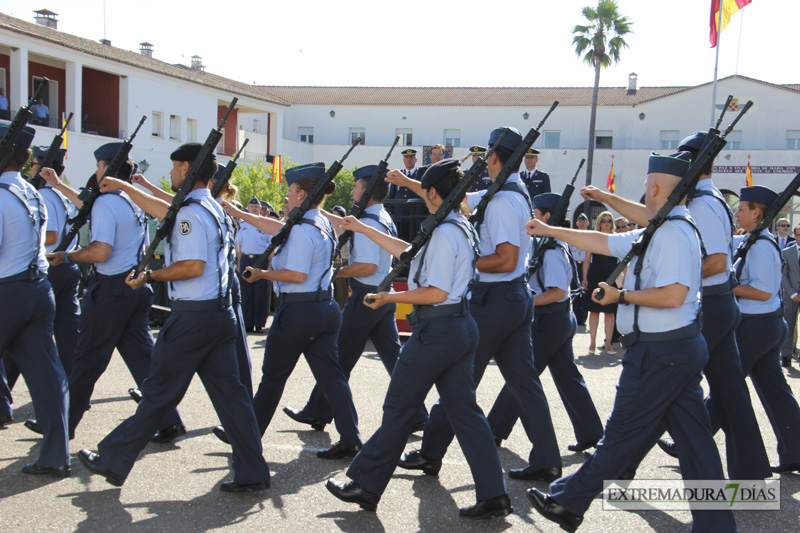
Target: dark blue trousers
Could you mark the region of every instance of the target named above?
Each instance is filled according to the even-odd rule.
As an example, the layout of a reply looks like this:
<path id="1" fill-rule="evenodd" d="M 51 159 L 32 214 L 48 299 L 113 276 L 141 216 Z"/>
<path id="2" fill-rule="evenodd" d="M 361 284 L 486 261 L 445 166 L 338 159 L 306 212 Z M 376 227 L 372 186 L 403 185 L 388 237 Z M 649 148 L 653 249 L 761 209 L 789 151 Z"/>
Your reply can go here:
<path id="1" fill-rule="evenodd" d="M 67 428 L 67 408 L 69 397 L 67 380 L 53 341 L 53 323 L 55 311 L 55 303 L 50 284 L 46 278 L 38 280 L 0 283 L 0 353 L 6 361 L 13 361 L 19 369 L 25 380 L 33 402 L 36 417 L 43 432 L 43 437 L 37 465 L 44 467 L 70 465 Z"/>
<path id="2" fill-rule="evenodd" d="M 272 291 L 272 281 L 262 279 L 251 283 L 241 278 L 241 303 L 243 312 L 244 324 L 247 331 L 251 331 L 255 328 L 265 328 L 269 315 L 269 308 Z M 251 258 L 246 254 L 242 254 L 241 259 L 241 272 L 244 273 L 247 266 L 253 266 L 256 258 Z"/>
<path id="3" fill-rule="evenodd" d="M 530 465 L 538 469 L 558 467 L 562 464 L 546 398 L 535 368 L 531 340 L 531 325 L 533 310 L 532 295 L 525 284 L 514 282 L 506 283 L 480 284 L 474 289 L 470 305 L 470 312 L 479 327 L 479 340 L 475 356 L 474 382 L 478 384 L 490 360 L 494 358 L 518 407 L 525 431 L 533 446 L 529 456 Z M 425 429 L 421 451 L 424 457 L 435 460 L 443 458 L 454 434 L 447 417 L 446 410 L 437 402 L 431 410 L 429 421 Z"/>
<path id="4" fill-rule="evenodd" d="M 98 444 L 102 464 L 121 476 L 127 476 L 140 453 L 161 426 L 159 422 L 169 416 L 184 396 L 195 373 L 199 376 L 231 443 L 233 452 L 232 464 L 235 482 L 246 484 L 269 480 L 269 470 L 264 459 L 260 436 L 250 398 L 239 377 L 235 351 L 236 326 L 233 310 L 228 309 L 211 311 L 173 311 L 160 332 L 152 353 L 150 373 L 141 385 L 143 397 L 134 415 L 124 421 Z"/>
<path id="5" fill-rule="evenodd" d="M 336 341 L 341 323 L 341 313 L 337 303 L 332 300 L 319 302 L 283 303 L 275 313 L 267 338 L 262 370 L 263 375 L 253 400 L 254 409 L 262 436 L 270 422 L 281 397 L 287 381 L 302 353 L 305 358 L 315 378 L 332 406 L 335 424 L 343 445 L 350 446 L 362 444 L 357 425 L 358 421 L 349 385 L 338 361 Z"/>
<path id="6" fill-rule="evenodd" d="M 787 324 L 782 316 L 775 317 L 744 317 L 736 330 L 736 335 L 742 359 L 742 370 L 751 380 L 769 419 L 778 442 L 777 449 L 781 465 L 800 464 L 800 408 L 786 380 L 780 365 L 780 349 L 787 334 Z M 712 417 L 712 430 L 719 430 L 719 421 Z"/>
<path id="7" fill-rule="evenodd" d="M 338 351 L 339 363 L 347 380 L 364 350 L 368 338 L 372 341 L 385 368 L 391 375 L 400 350 L 400 344 L 395 317 L 396 304 L 386 304 L 375 311 L 364 305 L 363 300 L 369 290 L 362 288 L 354 288 L 342 312 L 342 324 L 338 337 Z M 333 411 L 321 388 L 317 383 L 314 388 L 303 412 L 324 423 L 330 423 L 333 418 Z M 427 411 L 423 405 L 413 423 L 427 422 Z"/>
<path id="8" fill-rule="evenodd" d="M 478 501 L 505 495 L 507 491 L 498 453 L 494 444 L 488 424 L 476 401 L 474 379 L 474 351 L 477 341 L 478 329 L 473 318 L 452 316 L 422 320 L 415 325 L 412 336 L 403 347 L 394 369 L 384 402 L 381 426 L 365 444 L 348 469 L 347 475 L 370 492 L 377 494 L 383 493 L 398 463 L 411 431 L 411 427 L 420 405 L 434 384 L 440 395 L 440 408 L 444 409 L 453 426 L 460 445 L 471 470 L 475 482 L 476 496 Z"/>
<path id="9" fill-rule="evenodd" d="M 149 327 L 149 316 L 152 294 L 147 285 L 134 291 L 124 283 L 124 275 L 112 278 L 98 278 L 95 274 L 87 286 L 82 299 L 79 337 L 73 369 L 69 376 L 70 398 L 69 425 L 70 433 L 74 433 L 88 406 L 95 384 L 107 367 L 116 347 L 133 377 L 137 387 L 141 388 L 142 383 L 150 372 L 150 358 L 153 342 Z M 176 410 L 165 413 L 165 419 L 155 421 L 159 429 L 182 422 Z"/>
<path id="10" fill-rule="evenodd" d="M 231 281 L 231 292 L 234 314 L 236 322 L 236 354 L 240 378 L 243 384 L 248 391 L 249 396 L 253 397 L 252 374 L 252 367 L 247 340 L 245 327 L 241 303 L 240 285 L 238 276 L 233 275 L 229 278 Z"/>
<path id="11" fill-rule="evenodd" d="M 548 367 L 573 427 L 577 444 L 599 440 L 603 434 L 603 426 L 584 380 L 574 361 L 572 342 L 577 327 L 575 317 L 571 311 L 560 311 L 537 315 L 531 326 L 534 351 L 534 365 L 539 376 Z M 506 384 L 498 396 L 487 418 L 494 436 L 507 440 L 519 415 L 512 396 Z"/>
<path id="12" fill-rule="evenodd" d="M 583 515 L 603 488 L 603 480 L 618 479 L 629 463 L 631 455 L 638 456 L 644 448 L 652 448 L 654 432 L 659 432 L 664 425 L 676 441 L 682 475 L 686 479 L 711 480 L 724 479 L 720 458 L 711 433 L 708 413 L 703 404 L 700 372 L 708 361 L 706 342 L 700 334 L 687 339 L 658 342 L 641 342 L 631 347 L 622 359 L 622 368 L 613 409 L 606 425 L 604 437 L 597 446 L 595 453 L 574 473 L 554 481 L 550 486 L 551 497 L 572 513 Z M 694 532 L 731 532 L 737 530 L 731 511 L 692 511 Z"/>

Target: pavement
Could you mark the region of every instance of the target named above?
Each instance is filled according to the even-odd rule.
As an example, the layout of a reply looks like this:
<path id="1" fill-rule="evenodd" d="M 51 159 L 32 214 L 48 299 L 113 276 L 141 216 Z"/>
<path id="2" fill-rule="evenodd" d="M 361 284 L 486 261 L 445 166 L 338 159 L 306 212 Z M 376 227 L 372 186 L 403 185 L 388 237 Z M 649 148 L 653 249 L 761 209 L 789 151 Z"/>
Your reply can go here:
<path id="1" fill-rule="evenodd" d="M 169 445 L 148 444 L 122 488 L 115 488 L 82 467 L 75 454 L 82 448 L 96 449 L 96 443 L 136 409 L 126 390 L 135 384 L 117 353 L 95 388 L 91 410 L 86 413 L 72 442 L 72 476 L 62 480 L 23 475 L 20 468 L 37 457 L 40 439 L 21 424 L 35 414 L 23 380 L 15 386 L 15 421 L 0 431 L 0 532 L 100 532 L 267 531 L 348 532 L 359 533 L 426 531 L 435 532 L 496 532 L 522 529 L 546 532 L 560 531 L 557 525 L 543 519 L 531 508 L 524 491 L 532 485 L 546 491 L 547 484 L 507 480 L 515 513 L 503 519 L 474 521 L 458 517 L 458 508 L 475 503 L 473 478 L 457 443 L 451 445 L 438 478 L 398 469 L 374 514 L 335 499 L 323 486 L 328 477 L 344 479 L 348 461 L 317 459 L 315 452 L 339 440 L 332 425 L 319 432 L 294 422 L 278 410 L 263 439 L 264 453 L 272 473 L 272 487 L 266 492 L 251 494 L 220 493 L 220 483 L 231 478 L 230 449 L 210 433 L 219 422 L 200 380 L 195 378 L 179 408 L 189 434 Z M 605 511 L 598 497 L 586 514 L 580 532 L 684 532 L 690 529 L 691 517 L 689 511 Z M 370 344 L 350 379 L 365 441 L 379 426 L 382 403 L 389 377 Z M 608 417 L 613 403 L 622 353 L 588 355 L 588 334 L 580 327 L 574 343 L 576 358 L 603 421 Z M 739 532 L 797 531 L 800 520 L 800 474 L 781 476 L 781 511 L 737 511 L 735 515 Z M 548 372 L 542 376 L 566 472 L 574 472 L 583 461 L 583 455 L 567 451 L 567 445 L 574 441 L 571 425 Z M 303 358 L 288 381 L 280 406 L 302 407 L 315 381 Z M 638 471 L 636 479 L 679 479 L 678 462 L 656 448 L 650 452 Z M 530 445 L 519 423 L 499 451 L 504 470 L 525 467 Z M 478 389 L 478 402 L 486 413 L 504 382 L 494 363 L 487 370 Z M 771 463 L 777 463 L 776 438 L 751 384 L 753 403 Z M 254 384 L 259 383 L 266 334 L 251 334 L 248 339 L 252 354 Z M 800 372 L 796 361 L 787 378 L 796 396 L 800 396 Z M 412 435 L 406 450 L 420 447 L 420 436 Z M 726 457 L 722 432 L 715 437 L 722 457 Z M 425 403 L 429 408 L 437 398 L 434 389 Z"/>

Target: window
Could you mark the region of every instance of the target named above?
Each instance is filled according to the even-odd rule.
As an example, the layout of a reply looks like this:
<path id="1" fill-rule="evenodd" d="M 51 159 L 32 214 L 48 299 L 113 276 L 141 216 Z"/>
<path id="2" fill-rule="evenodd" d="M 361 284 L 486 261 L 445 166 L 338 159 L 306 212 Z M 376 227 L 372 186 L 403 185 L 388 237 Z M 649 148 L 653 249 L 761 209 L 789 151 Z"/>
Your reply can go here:
<path id="1" fill-rule="evenodd" d="M 413 142 L 413 135 L 411 129 L 396 129 L 396 136 L 400 136 L 399 145 L 402 146 L 412 146 Z"/>
<path id="2" fill-rule="evenodd" d="M 796 150 L 800 149 L 800 130 L 788 130 L 787 133 L 787 149 L 792 149 Z"/>
<path id="3" fill-rule="evenodd" d="M 170 115 L 170 139 L 179 140 L 181 139 L 181 121 L 179 116 L 175 115 Z"/>
<path id="4" fill-rule="evenodd" d="M 560 148 L 560 131 L 544 131 L 544 148 Z"/>
<path id="5" fill-rule="evenodd" d="M 152 136 L 157 137 L 163 137 L 163 116 L 161 112 L 153 111 L 151 115 L 152 125 Z"/>
<path id="6" fill-rule="evenodd" d="M 365 128 L 350 128 L 349 133 L 350 140 L 350 144 L 354 143 L 359 136 L 361 139 L 361 145 L 366 144 L 365 137 Z"/>
<path id="7" fill-rule="evenodd" d="M 726 138 L 727 142 L 726 149 L 735 150 L 741 149 L 742 130 L 732 130 Z"/>
<path id="8" fill-rule="evenodd" d="M 222 135 L 221 136 L 216 147 L 216 151 L 219 155 L 225 153 L 225 136 L 226 128 L 223 127 L 221 130 Z"/>
<path id="9" fill-rule="evenodd" d="M 187 142 L 197 142 L 197 119 L 187 119 Z"/>
<path id="10" fill-rule="evenodd" d="M 670 149 L 675 150 L 678 148 L 679 136 L 679 131 L 671 130 L 661 130 L 660 135 L 660 149 Z"/>
<path id="11" fill-rule="evenodd" d="M 256 132 L 261 132 L 261 120 L 257 119 L 253 119 L 253 131 Z"/>
<path id="12" fill-rule="evenodd" d="M 445 146 L 452 147 L 460 147 L 460 129 L 444 129 L 444 142 Z"/>
<path id="13" fill-rule="evenodd" d="M 613 132 L 609 131 L 597 131 L 595 135 L 595 148 L 600 149 L 612 149 L 613 145 Z"/>
<path id="14" fill-rule="evenodd" d="M 314 140 L 313 127 L 298 127 L 298 139 L 300 142 L 304 142 L 313 144 Z"/>

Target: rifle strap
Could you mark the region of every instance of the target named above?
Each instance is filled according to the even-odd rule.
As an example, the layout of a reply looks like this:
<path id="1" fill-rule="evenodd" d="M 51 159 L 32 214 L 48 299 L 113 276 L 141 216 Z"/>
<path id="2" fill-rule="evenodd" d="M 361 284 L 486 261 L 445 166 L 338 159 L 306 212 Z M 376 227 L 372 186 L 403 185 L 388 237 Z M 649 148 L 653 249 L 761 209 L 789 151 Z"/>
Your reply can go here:
<path id="1" fill-rule="evenodd" d="M 316 219 L 302 218 L 297 222 L 301 224 L 307 224 L 315 227 L 320 231 L 324 238 L 331 241 L 331 251 L 329 265 L 328 269 L 324 270 L 318 282 L 320 292 L 327 289 L 322 286 L 326 275 L 332 266 L 335 258 L 336 238 L 332 227 L 329 222 L 325 218 L 326 225 L 323 225 L 320 221 Z M 331 277 L 331 284 L 333 280 Z"/>
<path id="2" fill-rule="evenodd" d="M 6 190 L 20 202 L 24 207 L 32 224 L 34 235 L 38 236 L 35 242 L 33 256 L 32 260 L 28 268 L 28 274 L 29 280 L 37 279 L 36 273 L 38 269 L 39 246 L 42 241 L 42 232 L 45 231 L 46 217 L 46 211 L 40 195 L 36 192 L 29 192 L 9 185 L 4 183 L 0 183 L 0 189 Z M 38 213 L 35 213 L 29 202 L 36 199 L 38 206 Z M 38 229 L 37 226 L 37 218 L 38 220 Z"/>
<path id="3" fill-rule="evenodd" d="M 714 198 L 720 202 L 728 218 L 730 230 L 730 235 L 733 235 L 735 227 L 733 221 L 733 214 L 729 205 L 722 195 L 715 190 L 704 190 L 695 190 L 691 196 L 691 199 L 695 199 L 704 196 Z M 731 239 L 730 250 L 731 248 L 731 259 L 733 256 L 733 239 Z"/>
<path id="4" fill-rule="evenodd" d="M 473 250 L 473 277 L 468 285 L 466 290 L 462 297 L 462 302 L 466 300 L 468 294 L 471 290 L 473 286 L 477 281 L 478 277 L 476 266 L 480 254 L 479 239 L 477 231 L 473 226 L 460 217 L 457 218 L 445 219 L 440 224 L 451 224 L 460 228 L 466 236 L 469 243 Z M 422 269 L 430 241 L 429 240 L 419 254 L 419 262 L 413 280 L 415 284 L 419 286 L 419 281 Z"/>
<path id="5" fill-rule="evenodd" d="M 68 219 L 70 218 L 70 205 L 72 205 L 69 201 L 63 194 L 51 187 L 46 186 L 39 189 L 39 194 L 43 195 L 47 192 L 55 194 L 63 207 L 64 211 L 65 221 L 61 229 L 59 239 L 55 246 L 56 248 L 67 234 Z M 72 248 L 73 250 L 77 248 L 77 242 Z"/>

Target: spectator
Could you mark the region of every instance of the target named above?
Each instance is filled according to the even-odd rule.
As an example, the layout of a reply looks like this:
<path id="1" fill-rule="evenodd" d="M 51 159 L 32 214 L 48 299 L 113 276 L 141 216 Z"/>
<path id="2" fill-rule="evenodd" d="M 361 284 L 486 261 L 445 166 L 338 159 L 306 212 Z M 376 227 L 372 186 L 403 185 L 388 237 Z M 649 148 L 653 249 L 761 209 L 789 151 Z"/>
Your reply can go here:
<path id="1" fill-rule="evenodd" d="M 595 340 L 598 326 L 600 313 L 604 313 L 604 321 L 605 339 L 604 348 L 607 354 L 612 355 L 616 353 L 611 347 L 615 322 L 615 315 L 617 304 L 601 305 L 590 297 L 601 281 L 606 281 L 616 266 L 618 261 L 615 257 L 587 252 L 583 265 L 583 276 L 582 287 L 587 290 L 586 297 L 586 307 L 589 312 L 590 339 L 589 354 L 594 356 L 596 348 Z M 596 231 L 613 235 L 614 219 L 610 212 L 604 211 L 597 217 Z"/>
<path id="2" fill-rule="evenodd" d="M 40 96 L 35 104 L 30 108 L 33 114 L 32 118 L 32 122 L 39 125 L 48 126 L 48 120 L 49 110 L 48 106 L 44 104 L 43 100 Z"/>
<path id="3" fill-rule="evenodd" d="M 0 119 L 10 120 L 9 105 L 8 99 L 5 95 L 4 90 L 0 87 Z"/>

